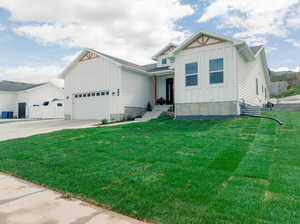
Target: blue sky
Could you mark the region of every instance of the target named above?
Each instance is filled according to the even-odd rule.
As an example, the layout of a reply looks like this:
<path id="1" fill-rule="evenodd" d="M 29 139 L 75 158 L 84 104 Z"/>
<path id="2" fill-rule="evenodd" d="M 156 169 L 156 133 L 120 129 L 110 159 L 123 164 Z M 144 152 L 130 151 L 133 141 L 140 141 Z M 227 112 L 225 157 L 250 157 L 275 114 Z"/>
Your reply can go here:
<path id="1" fill-rule="evenodd" d="M 247 41 L 251 45 L 265 44 L 269 68 L 277 70 L 297 70 L 300 64 L 300 0 L 263 0 L 225 0 L 181 0 L 151 0 L 134 0 L 130 1 L 120 0 L 112 0 L 108 2 L 93 0 L 80 1 L 76 0 L 55 0 L 49 1 L 27 0 L 1 0 L 0 7 L 0 79 L 6 79 L 29 82 L 40 82 L 55 79 L 57 75 L 83 47 L 88 47 L 141 64 L 151 62 L 150 57 L 166 44 L 171 41 L 178 43 L 200 29 L 219 33 Z"/>

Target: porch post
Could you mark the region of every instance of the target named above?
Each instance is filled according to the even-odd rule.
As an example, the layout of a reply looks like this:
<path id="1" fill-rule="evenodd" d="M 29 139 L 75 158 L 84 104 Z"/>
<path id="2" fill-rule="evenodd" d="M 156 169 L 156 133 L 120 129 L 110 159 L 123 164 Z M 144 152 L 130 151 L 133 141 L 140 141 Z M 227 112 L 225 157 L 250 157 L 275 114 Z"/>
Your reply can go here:
<path id="1" fill-rule="evenodd" d="M 157 75 L 153 74 L 152 79 L 152 103 L 153 105 L 156 104 L 157 93 L 157 89 L 156 76 Z"/>
<path id="2" fill-rule="evenodd" d="M 173 93 L 173 105 L 175 105 L 175 73 L 173 73 L 173 89 L 172 87 Z"/>

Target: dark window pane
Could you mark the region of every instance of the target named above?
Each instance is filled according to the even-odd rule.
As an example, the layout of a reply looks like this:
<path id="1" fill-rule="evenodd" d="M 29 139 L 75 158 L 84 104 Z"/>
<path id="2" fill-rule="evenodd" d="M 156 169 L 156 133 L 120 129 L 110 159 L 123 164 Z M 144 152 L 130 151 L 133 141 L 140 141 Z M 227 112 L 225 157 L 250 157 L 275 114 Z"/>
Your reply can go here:
<path id="1" fill-rule="evenodd" d="M 193 75 L 191 76 L 186 76 L 186 86 L 193 86 L 198 84 L 197 77 L 197 75 Z"/>
<path id="2" fill-rule="evenodd" d="M 224 69 L 224 65 L 223 58 L 218 58 L 220 59 L 213 59 L 209 61 L 209 70 L 212 71 L 222 70 Z"/>
<path id="3" fill-rule="evenodd" d="M 100 96 L 100 92 L 97 92 L 96 95 L 99 96 Z"/>
<path id="4" fill-rule="evenodd" d="M 198 64 L 196 63 L 189 63 L 191 64 L 186 64 L 185 67 L 185 74 L 194 74 L 198 73 Z"/>
<path id="5" fill-rule="evenodd" d="M 95 93 L 92 93 L 92 96 L 95 96 Z"/>
<path id="6" fill-rule="evenodd" d="M 86 95 L 89 97 L 92 95 L 89 93 Z"/>
<path id="7" fill-rule="evenodd" d="M 82 97 L 82 94 L 79 94 L 79 97 Z"/>
<path id="8" fill-rule="evenodd" d="M 224 82 L 223 73 L 224 72 L 213 72 L 211 73 L 210 74 L 210 84 L 222 83 Z"/>
<path id="9" fill-rule="evenodd" d="M 167 64 L 167 59 L 165 58 L 163 58 L 161 62 L 163 64 Z"/>
<path id="10" fill-rule="evenodd" d="M 75 97 L 76 98 L 79 96 L 76 94 Z"/>
<path id="11" fill-rule="evenodd" d="M 101 93 L 101 96 L 104 96 L 105 94 L 105 92 L 103 90 Z"/>
<path id="12" fill-rule="evenodd" d="M 64 105 L 61 103 L 57 103 L 57 107 L 62 107 Z"/>

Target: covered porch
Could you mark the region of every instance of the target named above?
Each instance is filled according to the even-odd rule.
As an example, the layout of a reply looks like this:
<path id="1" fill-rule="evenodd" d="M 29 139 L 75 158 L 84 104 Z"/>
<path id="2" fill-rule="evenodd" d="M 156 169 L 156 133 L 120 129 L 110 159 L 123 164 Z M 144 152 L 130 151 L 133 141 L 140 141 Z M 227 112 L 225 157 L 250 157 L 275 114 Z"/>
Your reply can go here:
<path id="1" fill-rule="evenodd" d="M 153 105 L 158 104 L 165 104 L 170 105 L 174 104 L 174 72 L 172 71 L 167 71 L 169 72 L 159 73 L 153 73 L 152 78 L 152 103 Z"/>

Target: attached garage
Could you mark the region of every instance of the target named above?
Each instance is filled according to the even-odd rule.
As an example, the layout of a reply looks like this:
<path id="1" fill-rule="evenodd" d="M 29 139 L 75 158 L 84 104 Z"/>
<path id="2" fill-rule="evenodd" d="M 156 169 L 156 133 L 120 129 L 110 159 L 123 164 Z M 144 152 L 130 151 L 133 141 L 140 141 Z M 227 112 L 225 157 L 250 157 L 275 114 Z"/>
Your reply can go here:
<path id="1" fill-rule="evenodd" d="M 130 115 L 140 113 L 145 110 L 147 104 L 151 99 L 151 75 L 145 71 L 139 66 L 124 60 L 107 55 L 91 49 L 84 49 L 64 71 L 61 75 L 65 82 L 65 119 L 87 120 L 92 119 L 100 120 L 105 119 L 109 120 L 113 119 L 118 120 Z"/>

